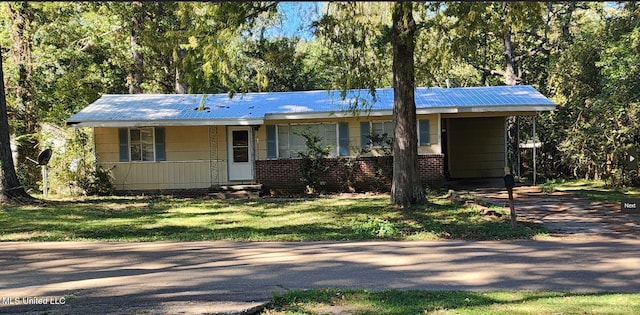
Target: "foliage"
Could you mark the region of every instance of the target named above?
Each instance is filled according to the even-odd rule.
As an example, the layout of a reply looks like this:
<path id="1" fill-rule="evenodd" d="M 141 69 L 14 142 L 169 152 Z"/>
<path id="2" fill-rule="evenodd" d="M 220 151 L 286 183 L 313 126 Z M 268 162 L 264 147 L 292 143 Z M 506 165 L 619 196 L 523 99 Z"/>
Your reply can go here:
<path id="1" fill-rule="evenodd" d="M 390 25 L 391 19 L 389 3 L 359 2 L 331 2 L 328 6 L 326 12 L 318 21 L 314 22 L 315 33 L 319 42 L 326 46 L 323 56 L 333 75 L 330 88 L 341 90 L 343 99 L 348 89 L 368 89 L 371 94 L 375 96 L 375 88 L 391 85 L 391 80 L 390 39 Z M 365 109 L 373 104 L 362 104 L 361 100 L 357 99 L 349 106 L 348 110 Z"/>
<path id="2" fill-rule="evenodd" d="M 625 169 L 624 156 L 626 150 L 640 144 L 640 131 L 638 125 L 640 99 L 636 79 L 640 74 L 637 70 L 638 58 L 638 24 L 633 22 L 639 15 L 637 5 L 628 3 L 615 10 L 596 11 L 598 15 L 577 10 L 579 27 L 566 32 L 570 39 L 557 53 L 549 70 L 549 90 L 560 105 L 557 112 L 542 115 L 540 137 L 544 145 L 542 149 L 542 166 L 544 171 L 559 177 L 594 179 L 603 179 L 616 186 L 640 184 L 637 172 Z"/>
<path id="3" fill-rule="evenodd" d="M 562 181 L 558 180 L 554 180 L 552 181 L 547 181 L 542 187 L 544 192 L 548 193 L 555 192 L 562 192 L 571 194 L 582 198 L 586 198 L 602 202 L 606 202 L 618 204 L 624 199 L 632 199 L 640 197 L 640 189 L 631 187 L 627 188 L 622 188 L 613 186 L 603 181 L 583 180 Z"/>
<path id="4" fill-rule="evenodd" d="M 372 152 L 374 148 L 376 149 L 380 149 L 384 155 L 392 155 L 393 151 L 393 137 L 386 133 L 378 134 L 373 133 L 367 136 L 372 145 L 373 146 L 367 146 L 361 147 L 360 152 L 362 154 L 368 153 Z"/>
<path id="5" fill-rule="evenodd" d="M 295 290 L 274 296 L 274 305 L 269 307 L 265 314 L 283 315 L 292 314 L 343 313 L 347 309 L 349 313 L 360 314 L 572 314 L 595 313 L 635 314 L 640 310 L 639 293 L 578 293 L 543 291 L 489 291 L 485 292 L 396 290 L 375 291 L 365 290 L 323 288 L 308 290 Z"/>
<path id="6" fill-rule="evenodd" d="M 394 224 L 386 220 L 379 218 L 368 218 L 364 222 L 356 221 L 354 218 L 351 222 L 352 228 L 357 236 L 367 239 L 372 238 L 392 238 L 397 237 L 401 235 L 400 231 L 394 226 Z"/>
<path id="7" fill-rule="evenodd" d="M 114 188 L 111 182 L 111 176 L 109 170 L 106 170 L 96 164 L 95 157 L 93 150 L 93 142 L 90 130 L 77 128 L 64 131 L 51 132 L 45 135 L 44 142 L 54 150 L 49 168 L 49 189 L 52 193 L 63 196 L 94 195 L 108 195 L 113 194 Z M 60 146 L 60 142 L 65 143 Z"/>
<path id="8" fill-rule="evenodd" d="M 301 158 L 300 169 L 302 179 L 310 193 L 316 193 L 323 184 L 319 177 L 329 169 L 329 167 L 326 163 L 325 158 L 330 154 L 331 146 L 322 146 L 322 138 L 315 132 L 309 129 L 295 134 L 297 134 L 304 138 L 305 146 L 306 150 L 298 152 L 298 156 Z"/>

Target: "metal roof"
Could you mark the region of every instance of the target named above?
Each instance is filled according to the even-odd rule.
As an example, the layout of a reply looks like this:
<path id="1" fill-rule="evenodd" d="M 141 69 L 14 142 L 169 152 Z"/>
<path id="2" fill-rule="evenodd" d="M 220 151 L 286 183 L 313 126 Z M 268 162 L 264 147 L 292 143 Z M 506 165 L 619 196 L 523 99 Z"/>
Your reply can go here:
<path id="1" fill-rule="evenodd" d="M 367 90 L 349 90 L 344 101 L 337 90 L 326 90 L 291 92 L 271 92 L 238 94 L 231 98 L 226 94 L 210 94 L 204 96 L 204 110 L 196 110 L 203 101 L 203 94 L 145 94 L 105 95 L 68 119 L 66 124 L 80 126 L 107 126 L 212 125 L 243 125 L 262 124 L 265 119 L 296 119 L 351 115 L 343 111 L 356 101 L 370 108 L 372 115 L 390 115 L 393 107 L 393 88 L 376 89 L 376 97 L 375 102 Z M 556 104 L 528 85 L 502 86 L 455 88 L 416 88 L 415 93 L 417 113 L 493 112 L 498 111 L 520 112 L 547 111 L 555 109 Z"/>

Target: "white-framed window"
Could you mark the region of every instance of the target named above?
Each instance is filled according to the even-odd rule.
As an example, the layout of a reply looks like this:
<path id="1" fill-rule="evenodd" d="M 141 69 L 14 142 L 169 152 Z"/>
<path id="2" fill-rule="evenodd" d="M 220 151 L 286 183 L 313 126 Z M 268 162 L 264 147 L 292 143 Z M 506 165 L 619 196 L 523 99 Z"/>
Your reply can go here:
<path id="1" fill-rule="evenodd" d="M 373 120 L 375 121 L 360 122 L 360 128 L 361 146 L 364 148 L 371 148 L 382 147 L 389 144 L 387 142 L 392 140 L 394 136 L 394 125 L 392 121 Z M 417 120 L 418 146 L 430 146 L 430 124 L 428 119 Z"/>
<path id="2" fill-rule="evenodd" d="M 155 161 L 154 146 L 154 129 L 149 127 L 143 128 L 129 128 L 129 135 L 130 161 Z"/>
<path id="3" fill-rule="evenodd" d="M 309 133 L 316 134 L 321 140 L 321 144 L 323 147 L 327 146 L 330 148 L 331 156 L 336 156 L 337 138 L 337 125 L 330 123 L 328 124 L 301 124 L 277 125 L 278 131 L 278 156 L 282 158 L 298 158 L 298 152 L 306 152 L 305 138 L 300 133 Z"/>
<path id="4" fill-rule="evenodd" d="M 371 121 L 371 132 L 370 139 L 372 147 L 381 147 L 385 146 L 389 144 L 390 139 L 393 139 L 394 133 L 394 126 L 393 121 Z"/>
<path id="5" fill-rule="evenodd" d="M 360 122 L 360 126 L 361 148 L 378 148 L 388 146 L 393 138 L 394 134 L 394 126 L 393 121 L 389 120 L 376 120 L 372 121 Z"/>
<path id="6" fill-rule="evenodd" d="M 133 127 L 131 128 L 119 128 L 119 157 L 121 162 L 150 161 L 165 161 L 165 132 L 164 128 L 145 127 Z"/>
<path id="7" fill-rule="evenodd" d="M 317 123 L 313 124 L 288 124 L 266 125 L 267 141 L 267 158 L 271 159 L 280 158 L 299 158 L 299 152 L 304 152 L 306 149 L 305 138 L 299 134 L 306 132 L 316 133 L 321 139 L 321 145 L 330 147 L 330 157 L 341 156 L 346 156 L 349 154 L 348 143 L 348 123 Z"/>

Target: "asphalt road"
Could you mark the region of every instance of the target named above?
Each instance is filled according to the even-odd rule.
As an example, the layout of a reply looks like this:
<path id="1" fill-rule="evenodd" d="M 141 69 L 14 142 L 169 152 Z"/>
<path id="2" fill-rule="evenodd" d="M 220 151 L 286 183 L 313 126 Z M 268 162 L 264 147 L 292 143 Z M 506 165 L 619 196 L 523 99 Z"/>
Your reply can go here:
<path id="1" fill-rule="evenodd" d="M 316 242 L 294 243 L 190 242 L 129 243 L 77 242 L 43 243 L 0 243 L 0 313 L 26 313 L 47 311 L 51 314 L 81 314 L 90 313 L 113 314 L 159 314 L 183 312 L 189 314 L 218 313 L 233 313 L 257 306 L 271 299 L 274 293 L 290 290 L 328 287 L 382 290 L 388 289 L 467 290 L 553 290 L 583 292 L 640 292 L 640 240 L 601 238 L 580 240 L 572 239 L 540 241 L 478 242 L 455 241 L 413 242 L 342 242 L 334 243 Z"/>

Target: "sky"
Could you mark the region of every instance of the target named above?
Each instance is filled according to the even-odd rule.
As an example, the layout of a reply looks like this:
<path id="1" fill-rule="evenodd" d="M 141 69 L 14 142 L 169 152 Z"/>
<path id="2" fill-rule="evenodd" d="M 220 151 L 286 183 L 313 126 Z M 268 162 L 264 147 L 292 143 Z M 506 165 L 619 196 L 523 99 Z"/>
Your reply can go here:
<path id="1" fill-rule="evenodd" d="M 279 9 L 283 14 L 283 18 L 282 25 L 278 25 L 272 28 L 270 31 L 273 36 L 278 36 L 291 37 L 298 36 L 303 39 L 308 40 L 312 39 L 313 35 L 311 27 L 311 22 L 317 19 L 321 13 L 321 9 L 326 5 L 322 2 L 310 2 L 303 1 L 299 2 L 279 2 Z"/>

